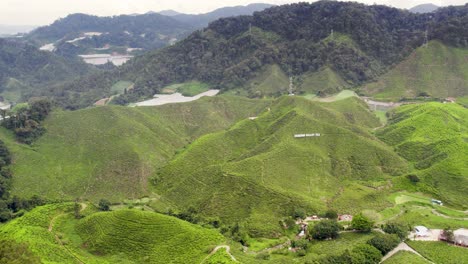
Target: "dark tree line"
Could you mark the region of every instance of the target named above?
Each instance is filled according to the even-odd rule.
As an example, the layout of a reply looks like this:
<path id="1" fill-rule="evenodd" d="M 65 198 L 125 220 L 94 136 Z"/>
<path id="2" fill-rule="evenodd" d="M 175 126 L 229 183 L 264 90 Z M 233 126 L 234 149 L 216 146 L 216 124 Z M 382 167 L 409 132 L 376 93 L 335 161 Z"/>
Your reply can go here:
<path id="1" fill-rule="evenodd" d="M 2 125 L 8 129 L 12 130 L 15 133 L 17 140 L 23 143 L 30 144 L 34 142 L 38 138 L 45 132 L 45 128 L 40 123 L 48 116 L 52 109 L 52 103 L 49 99 L 43 98 L 34 98 L 29 101 L 28 107 L 20 108 L 16 113 L 10 112 L 2 111 L 3 118 Z"/>

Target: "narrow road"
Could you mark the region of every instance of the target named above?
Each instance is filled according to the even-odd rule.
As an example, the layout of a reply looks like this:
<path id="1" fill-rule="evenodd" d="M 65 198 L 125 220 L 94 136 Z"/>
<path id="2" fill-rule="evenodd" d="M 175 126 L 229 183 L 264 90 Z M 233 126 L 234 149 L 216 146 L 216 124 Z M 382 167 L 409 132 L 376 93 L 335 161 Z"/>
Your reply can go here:
<path id="1" fill-rule="evenodd" d="M 409 246 L 404 242 L 402 242 L 394 249 L 385 255 L 380 262 L 381 263 L 388 259 L 400 251 L 408 251 L 417 255 L 424 259 L 428 262 L 434 264 L 436 264 L 427 259 L 412 248 Z"/>
<path id="2" fill-rule="evenodd" d="M 459 220 L 463 221 L 467 221 L 468 219 L 468 218 L 458 217 L 454 217 L 448 216 L 439 212 L 435 209 L 432 209 L 432 213 L 435 215 L 448 219 Z"/>
<path id="3" fill-rule="evenodd" d="M 204 258 L 201 263 L 204 263 L 207 259 L 213 255 L 219 250 L 223 248 L 226 249 L 227 254 L 228 254 L 233 261 L 237 262 L 236 258 L 230 253 L 230 246 L 226 245 L 222 245 L 220 246 L 216 246 L 209 255 Z"/>
<path id="4" fill-rule="evenodd" d="M 66 215 L 66 213 L 62 213 L 57 215 L 52 218 L 49 224 L 48 231 L 49 232 L 53 234 L 55 239 L 59 245 L 65 249 L 78 263 L 83 264 L 85 263 L 68 248 L 65 246 L 59 236 L 53 232 L 52 233 L 53 229 L 56 219 L 62 216 Z M 85 203 L 80 203 L 81 207 L 80 212 L 81 212 L 86 209 L 88 205 Z"/>

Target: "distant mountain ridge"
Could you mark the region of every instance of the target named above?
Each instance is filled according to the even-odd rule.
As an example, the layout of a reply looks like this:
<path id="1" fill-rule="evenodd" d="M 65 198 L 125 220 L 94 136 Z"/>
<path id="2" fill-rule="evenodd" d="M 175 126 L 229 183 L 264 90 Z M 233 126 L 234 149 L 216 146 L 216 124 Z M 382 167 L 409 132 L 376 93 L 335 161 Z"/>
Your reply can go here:
<path id="1" fill-rule="evenodd" d="M 272 6 L 267 4 L 250 4 L 252 5 L 221 8 L 207 14 L 193 15 L 184 14 L 171 10 L 167 10 L 159 12 L 150 11 L 145 14 L 136 14 L 107 17 L 101 17 L 84 14 L 72 14 L 56 21 L 48 26 L 41 27 L 28 34 L 28 38 L 39 45 L 54 43 L 56 47 L 55 52 L 60 55 L 67 56 L 75 56 L 81 54 L 105 53 L 128 53 L 127 48 L 148 50 L 161 48 L 173 44 L 196 30 L 208 25 L 208 23 L 221 17 L 227 17 L 239 15 L 248 15 Z M 93 34 L 87 37 L 86 33 Z"/>
<path id="2" fill-rule="evenodd" d="M 173 18 L 181 22 L 186 23 L 192 25 L 197 28 L 201 28 L 206 26 L 212 21 L 216 20 L 220 18 L 244 15 L 252 15 L 254 12 L 261 11 L 274 6 L 270 4 L 254 3 L 246 6 L 242 6 L 226 7 L 220 8 L 208 13 L 195 15 L 191 14 L 182 14 L 172 15 Z"/>
<path id="3" fill-rule="evenodd" d="M 183 14 L 174 10 L 163 10 L 156 13 L 167 16 L 173 16 L 179 15 Z M 150 13 L 149 11 L 148 13 Z"/>
<path id="4" fill-rule="evenodd" d="M 409 10 L 414 13 L 428 13 L 433 12 L 439 8 L 440 7 L 431 3 L 426 3 L 428 4 L 424 4 L 418 5 L 410 9 Z"/>

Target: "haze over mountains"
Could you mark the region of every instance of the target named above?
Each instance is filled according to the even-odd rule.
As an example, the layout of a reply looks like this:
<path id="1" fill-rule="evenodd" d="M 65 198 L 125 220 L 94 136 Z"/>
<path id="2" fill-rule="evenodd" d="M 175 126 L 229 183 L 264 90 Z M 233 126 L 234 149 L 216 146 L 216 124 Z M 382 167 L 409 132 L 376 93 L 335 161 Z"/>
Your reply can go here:
<path id="1" fill-rule="evenodd" d="M 123 15 L 111 17 L 100 17 L 83 14 L 73 14 L 59 20 L 48 26 L 41 27 L 30 33 L 27 37 L 40 45 L 51 43 L 55 46 L 52 50 L 56 53 L 65 56 L 75 56 L 80 54 L 109 53 L 115 52 L 124 53 L 132 53 L 127 49 L 136 50 L 148 50 L 157 49 L 172 44 L 188 35 L 195 30 L 206 26 L 210 22 L 222 17 L 242 15 L 249 15 L 256 11 L 260 11 L 271 6 L 266 4 L 250 4 L 252 5 L 221 8 L 205 14 L 193 15 L 173 13 L 169 16 L 153 12 L 149 12 L 145 14 Z"/>

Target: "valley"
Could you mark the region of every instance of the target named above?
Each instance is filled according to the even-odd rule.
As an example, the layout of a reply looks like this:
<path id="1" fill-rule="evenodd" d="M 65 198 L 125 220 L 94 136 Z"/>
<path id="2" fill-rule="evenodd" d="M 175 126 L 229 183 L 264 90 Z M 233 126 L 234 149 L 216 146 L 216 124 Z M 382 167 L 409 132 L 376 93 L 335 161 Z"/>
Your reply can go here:
<path id="1" fill-rule="evenodd" d="M 169 10 L 139 14 L 104 16 L 73 13 L 18 38 L 0 39 L 0 263 L 96 264 L 100 263 L 289 264 L 321 264 L 468 263 L 468 56 L 468 5 L 443 7 L 427 4 L 407 10 L 376 4 L 367 5 L 354 2 L 317 1 L 277 5 L 260 4 L 222 8 L 194 16 Z"/>

